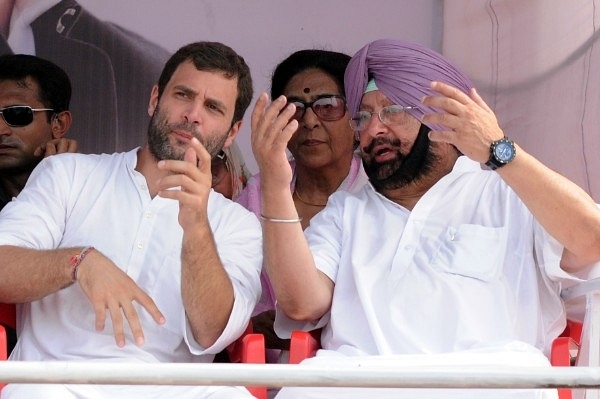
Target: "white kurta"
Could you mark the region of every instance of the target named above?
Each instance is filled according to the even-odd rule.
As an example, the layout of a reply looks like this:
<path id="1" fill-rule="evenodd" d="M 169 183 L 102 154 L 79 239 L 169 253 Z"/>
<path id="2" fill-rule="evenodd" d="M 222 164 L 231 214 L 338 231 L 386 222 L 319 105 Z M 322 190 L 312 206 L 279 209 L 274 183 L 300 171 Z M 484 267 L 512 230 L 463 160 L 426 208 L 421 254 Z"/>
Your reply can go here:
<path id="1" fill-rule="evenodd" d="M 127 153 L 95 155 L 67 154 L 46 158 L 34 172 L 26 187 L 15 201 L 8 204 L 0 215 L 0 243 L 42 249 L 92 245 L 125 271 L 155 302 L 166 318 L 165 325 L 157 325 L 145 310 L 138 307 L 138 313 L 144 330 L 145 344 L 140 347 L 135 344 L 127 327 L 125 348 L 116 347 L 110 317 L 102 333 L 95 331 L 95 313 L 79 285 L 75 284 L 31 303 L 18 306 L 18 342 L 10 360 L 51 360 L 153 362 L 211 362 L 215 355 L 243 333 L 260 293 L 259 277 L 262 261 L 262 242 L 260 224 L 253 214 L 215 192 L 211 192 L 208 205 L 209 220 L 221 260 L 232 281 L 235 299 L 229 323 L 213 347 L 203 348 L 193 340 L 181 299 L 181 267 L 180 254 L 183 231 L 178 222 L 179 205 L 176 201 L 158 197 L 150 198 L 145 178 L 135 170 L 137 149 Z M 173 387 L 137 387 L 123 390 L 128 398 L 160 396 L 159 392 L 173 392 Z M 66 387 L 81 398 L 102 397 L 103 387 Z M 203 397 L 216 388 L 198 387 L 192 390 L 178 389 L 177 397 Z M 4 389 L 3 398 L 22 397 L 17 384 Z M 37 397 L 46 397 L 43 392 L 35 391 Z M 240 390 L 242 397 L 248 397 L 249 393 Z"/>
<path id="2" fill-rule="evenodd" d="M 552 341 L 565 328 L 565 313 L 560 297 L 561 279 L 571 277 L 559 267 L 563 247 L 539 225 L 521 201 L 496 173 L 482 170 L 479 164 L 461 156 L 452 171 L 427 192 L 410 212 L 379 194 L 369 184 L 358 194 L 334 193 L 324 211 L 314 217 L 305 232 L 318 267 L 336 283 L 331 311 L 317 325 L 325 325 L 321 340 L 324 349 L 310 363 L 331 362 L 331 356 L 350 356 L 343 361 L 355 363 L 373 356 L 396 357 L 397 364 L 404 364 L 403 355 L 444 355 L 445 362 L 454 354 L 467 351 L 498 353 L 516 351 L 530 354 L 515 357 L 515 365 L 527 365 L 522 356 L 530 359 L 529 365 L 549 364 L 542 354 L 548 352 Z M 283 337 L 299 325 L 288 320 L 278 311 L 275 330 Z M 320 397 L 317 390 L 310 396 L 301 395 L 294 389 L 283 389 L 281 397 Z M 535 397 L 535 391 L 523 391 L 524 397 Z M 488 353 L 484 358 L 493 365 L 495 358 Z M 482 396 L 468 391 L 460 395 Z M 457 363 L 466 356 L 455 355 Z"/>

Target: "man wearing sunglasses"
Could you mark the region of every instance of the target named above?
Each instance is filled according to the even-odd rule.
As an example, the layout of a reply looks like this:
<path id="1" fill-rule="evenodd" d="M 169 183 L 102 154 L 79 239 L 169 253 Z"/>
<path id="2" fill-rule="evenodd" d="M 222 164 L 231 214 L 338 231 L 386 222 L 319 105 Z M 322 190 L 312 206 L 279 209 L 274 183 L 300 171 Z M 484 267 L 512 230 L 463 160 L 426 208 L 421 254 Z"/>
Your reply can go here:
<path id="1" fill-rule="evenodd" d="M 71 125 L 72 119 L 69 107 L 71 88 L 68 76 L 61 68 L 49 61 L 35 56 L 18 54 L 20 55 L 0 55 L 0 210 L 12 198 L 19 194 L 33 170 L 43 157 L 54 154 L 77 151 L 77 141 L 65 137 Z"/>
<path id="2" fill-rule="evenodd" d="M 20 193 L 31 173 L 43 157 L 54 154 L 77 151 L 77 141 L 64 137 L 71 126 L 71 114 L 68 109 L 71 95 L 71 85 L 68 77 L 62 69 L 49 61 L 38 57 L 26 55 L 1 55 L 0 61 L 0 211 L 14 197 Z M 14 331 L 7 327 L 9 334 L 9 351 L 13 348 L 16 342 Z"/>

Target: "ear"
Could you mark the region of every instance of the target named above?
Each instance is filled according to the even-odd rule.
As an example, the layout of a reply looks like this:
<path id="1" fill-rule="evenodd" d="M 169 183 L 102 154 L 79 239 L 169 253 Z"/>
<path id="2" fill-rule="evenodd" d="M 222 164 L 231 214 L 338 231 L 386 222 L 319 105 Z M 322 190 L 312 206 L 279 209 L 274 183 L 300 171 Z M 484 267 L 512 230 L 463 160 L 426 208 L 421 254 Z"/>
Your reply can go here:
<path id="1" fill-rule="evenodd" d="M 57 138 L 61 138 L 66 135 L 71 126 L 72 122 L 72 115 L 70 111 L 63 111 L 53 115 L 51 119 L 51 123 L 52 137 L 56 139 Z"/>
<path id="2" fill-rule="evenodd" d="M 235 138 L 238 134 L 243 122 L 242 120 L 241 120 L 234 123 L 229 132 L 228 135 L 227 139 L 223 146 L 223 148 L 229 148 L 232 144 Z"/>
<path id="3" fill-rule="evenodd" d="M 154 85 L 151 93 L 148 108 L 148 116 L 152 116 L 158 104 L 159 93 L 158 86 L 159 85 Z"/>

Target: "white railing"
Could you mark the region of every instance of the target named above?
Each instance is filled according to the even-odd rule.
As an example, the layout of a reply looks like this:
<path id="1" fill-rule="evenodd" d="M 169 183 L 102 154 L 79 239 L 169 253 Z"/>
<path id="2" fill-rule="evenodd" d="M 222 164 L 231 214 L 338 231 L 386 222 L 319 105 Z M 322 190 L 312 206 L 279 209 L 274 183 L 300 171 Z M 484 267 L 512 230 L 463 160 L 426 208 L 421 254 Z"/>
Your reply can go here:
<path id="1" fill-rule="evenodd" d="M 15 383 L 121 384 L 132 385 L 232 385 L 281 387 L 285 386 L 342 387 L 434 388 L 550 388 L 561 387 L 584 388 L 600 388 L 600 367 L 447 367 L 417 366 L 392 368 L 371 366 L 367 367 L 331 367 L 300 365 L 268 364 L 173 364 L 70 362 L 49 362 L 12 361 L 0 363 L 0 382 Z"/>

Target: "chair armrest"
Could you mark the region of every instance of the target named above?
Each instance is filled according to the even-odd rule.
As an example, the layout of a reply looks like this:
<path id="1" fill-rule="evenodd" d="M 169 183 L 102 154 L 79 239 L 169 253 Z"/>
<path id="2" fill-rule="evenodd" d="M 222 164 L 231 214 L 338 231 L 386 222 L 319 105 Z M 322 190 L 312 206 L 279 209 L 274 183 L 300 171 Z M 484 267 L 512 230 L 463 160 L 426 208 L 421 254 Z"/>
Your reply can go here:
<path id="1" fill-rule="evenodd" d="M 297 364 L 307 358 L 315 356 L 316 352 L 320 347 L 320 337 L 321 329 L 308 332 L 304 331 L 293 331 L 291 335 L 289 360 L 289 364 Z"/>
<path id="2" fill-rule="evenodd" d="M 0 360 L 7 360 L 8 355 L 7 351 L 8 345 L 6 330 L 0 323 Z"/>
<path id="3" fill-rule="evenodd" d="M 7 350 L 8 344 L 6 332 L 5 328 L 0 323 L 0 361 L 4 361 L 7 360 Z M 0 392 L 2 389 L 6 384 L 2 383 L 0 383 Z"/>
<path id="4" fill-rule="evenodd" d="M 261 334 L 253 333 L 252 321 L 250 322 L 241 337 L 227 347 L 227 352 L 231 363 L 247 363 L 264 364 L 266 363 L 265 359 L 266 353 L 264 336 Z M 246 386 L 249 392 L 258 399 L 267 399 L 268 397 L 267 388 L 264 386 Z"/>

